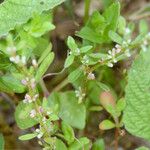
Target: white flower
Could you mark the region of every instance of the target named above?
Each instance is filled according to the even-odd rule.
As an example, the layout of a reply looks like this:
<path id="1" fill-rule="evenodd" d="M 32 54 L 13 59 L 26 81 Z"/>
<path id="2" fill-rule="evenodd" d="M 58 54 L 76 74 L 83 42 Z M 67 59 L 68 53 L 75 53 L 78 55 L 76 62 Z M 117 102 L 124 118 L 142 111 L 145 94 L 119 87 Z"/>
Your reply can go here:
<path id="1" fill-rule="evenodd" d="M 24 64 L 25 66 L 26 62 L 26 56 L 22 56 L 21 59 L 22 64 Z"/>
<path id="2" fill-rule="evenodd" d="M 32 64 L 36 69 L 38 67 L 38 63 L 37 63 L 36 59 L 34 59 L 32 60 Z"/>
<path id="3" fill-rule="evenodd" d="M 34 108 L 32 111 L 31 109 L 30 116 L 32 118 L 34 118 L 36 115 L 36 110 Z"/>
<path id="4" fill-rule="evenodd" d="M 34 130 L 38 133 L 37 138 L 40 139 L 43 135 L 43 131 L 42 133 L 40 129 L 39 129 Z"/>
<path id="5" fill-rule="evenodd" d="M 128 28 L 126 28 L 125 31 L 126 34 L 128 34 L 132 31 Z"/>
<path id="6" fill-rule="evenodd" d="M 22 79 L 24 80 L 21 80 L 21 83 L 26 86 L 28 83 L 26 79 Z"/>
<path id="7" fill-rule="evenodd" d="M 11 46 L 13 47 L 8 47 L 7 46 L 6 51 L 10 53 L 15 53 L 17 50 L 15 46 Z"/>
<path id="8" fill-rule="evenodd" d="M 25 103 L 31 103 L 32 101 L 31 97 L 28 93 L 27 95 L 26 93 L 25 98 L 23 101 Z"/>
<path id="9" fill-rule="evenodd" d="M 78 99 L 78 103 L 81 103 L 86 94 L 84 93 L 83 92 L 80 86 L 79 89 L 75 91 L 76 96 Z"/>
<path id="10" fill-rule="evenodd" d="M 36 94 L 35 96 L 34 94 L 33 101 L 36 101 L 38 99 L 39 95 L 40 94 Z"/>
<path id="11" fill-rule="evenodd" d="M 35 78 L 32 78 L 30 81 L 31 85 L 31 87 L 33 90 L 36 86 L 36 82 Z"/>
<path id="12" fill-rule="evenodd" d="M 95 77 L 94 73 L 90 72 L 87 77 L 87 79 L 92 80 L 96 79 L 95 78 Z"/>
<path id="13" fill-rule="evenodd" d="M 109 63 L 108 61 L 107 66 L 112 68 L 113 66 L 113 65 L 110 61 Z"/>

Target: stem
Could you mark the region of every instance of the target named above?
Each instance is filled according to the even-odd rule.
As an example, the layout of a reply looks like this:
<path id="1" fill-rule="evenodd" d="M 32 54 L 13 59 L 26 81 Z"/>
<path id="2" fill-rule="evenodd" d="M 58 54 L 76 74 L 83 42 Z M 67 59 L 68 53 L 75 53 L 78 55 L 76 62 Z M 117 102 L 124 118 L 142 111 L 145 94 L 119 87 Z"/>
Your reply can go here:
<path id="1" fill-rule="evenodd" d="M 116 128 L 115 133 L 115 144 L 114 149 L 117 150 L 118 150 L 118 137 L 119 135 L 118 128 Z"/>
<path id="2" fill-rule="evenodd" d="M 50 94 L 42 78 L 40 81 L 40 85 L 43 91 L 45 97 L 48 97 Z"/>
<path id="3" fill-rule="evenodd" d="M 84 23 L 86 23 L 89 17 L 89 13 L 91 0 L 85 0 L 85 4 L 84 13 Z"/>
<path id="4" fill-rule="evenodd" d="M 52 92 L 60 91 L 62 88 L 66 86 L 69 82 L 67 78 L 65 78 L 62 82 L 55 87 Z"/>

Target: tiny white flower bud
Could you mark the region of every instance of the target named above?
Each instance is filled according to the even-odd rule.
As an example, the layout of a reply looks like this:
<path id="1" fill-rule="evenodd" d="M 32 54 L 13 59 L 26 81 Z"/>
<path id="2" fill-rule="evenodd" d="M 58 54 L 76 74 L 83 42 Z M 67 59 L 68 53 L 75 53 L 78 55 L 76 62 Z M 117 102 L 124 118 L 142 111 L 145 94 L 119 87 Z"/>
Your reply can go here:
<path id="1" fill-rule="evenodd" d="M 88 80 L 94 80 L 95 79 L 95 75 L 91 72 L 90 72 L 87 77 Z"/>
<path id="2" fill-rule="evenodd" d="M 144 40 L 143 44 L 144 42 L 144 45 L 148 45 L 148 44 L 147 40 Z"/>
<path id="3" fill-rule="evenodd" d="M 36 59 L 34 59 L 32 60 L 32 64 L 36 69 L 38 67 L 38 63 L 37 63 Z"/>
<path id="4" fill-rule="evenodd" d="M 34 130 L 38 133 L 40 133 L 40 129 L 38 129 Z"/>
<path id="5" fill-rule="evenodd" d="M 128 28 L 126 28 L 125 31 L 126 34 L 128 34 L 132 31 Z"/>
<path id="6" fill-rule="evenodd" d="M 22 65 L 23 63 L 25 66 L 26 62 L 26 58 L 27 57 L 23 56 L 21 58 Z"/>
<path id="7" fill-rule="evenodd" d="M 21 79 L 21 83 L 26 86 L 28 84 L 27 80 L 23 79 L 22 81 Z"/>
<path id="8" fill-rule="evenodd" d="M 111 50 L 110 50 L 108 50 L 108 54 L 110 54 L 111 56 L 112 52 Z"/>
<path id="9" fill-rule="evenodd" d="M 15 58 L 15 62 L 17 65 L 20 61 L 20 56 L 18 54 Z"/>
<path id="10" fill-rule="evenodd" d="M 41 133 L 37 135 L 37 138 L 40 139 L 43 135 L 43 133 Z"/>
<path id="11" fill-rule="evenodd" d="M 32 118 L 34 118 L 36 115 L 36 110 L 34 108 L 32 111 L 31 109 L 30 116 Z"/>
<path id="12" fill-rule="evenodd" d="M 33 77 L 30 81 L 32 89 L 34 89 L 36 85 L 36 82 L 34 78 Z"/>
<path id="13" fill-rule="evenodd" d="M 113 66 L 113 65 L 110 61 L 109 63 L 108 61 L 107 66 L 112 68 Z"/>
<path id="14" fill-rule="evenodd" d="M 117 63 L 117 61 L 114 57 L 113 62 L 116 63 Z"/>
<path id="15" fill-rule="evenodd" d="M 11 57 L 8 59 L 12 62 L 15 62 L 15 57 Z"/>

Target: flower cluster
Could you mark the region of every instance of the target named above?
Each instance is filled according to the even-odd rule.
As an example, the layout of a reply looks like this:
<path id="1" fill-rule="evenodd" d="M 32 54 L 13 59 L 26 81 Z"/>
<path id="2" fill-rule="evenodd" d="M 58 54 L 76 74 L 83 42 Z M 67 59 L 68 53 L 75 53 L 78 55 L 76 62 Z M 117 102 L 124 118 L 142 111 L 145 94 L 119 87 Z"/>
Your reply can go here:
<path id="1" fill-rule="evenodd" d="M 40 94 L 35 94 L 32 98 L 28 93 L 25 95 L 25 99 L 22 101 L 25 103 L 30 103 L 34 102 L 38 99 L 39 95 Z"/>
<path id="2" fill-rule="evenodd" d="M 9 58 L 11 62 L 16 63 L 14 64 L 26 65 L 27 61 L 26 63 L 27 60 L 25 56 L 21 56 L 16 54 L 17 49 L 15 49 L 17 48 L 13 46 L 11 47 L 7 47 L 6 51 L 7 51 L 10 56 L 10 58 Z"/>
<path id="3" fill-rule="evenodd" d="M 81 87 L 79 87 L 78 90 L 75 90 L 76 97 L 78 98 L 78 103 L 82 103 L 82 101 L 86 94 L 84 93 Z"/>
<path id="4" fill-rule="evenodd" d="M 114 49 L 108 51 L 108 53 L 107 58 L 111 60 L 107 63 L 108 68 L 109 67 L 113 67 L 113 63 L 117 63 L 116 55 L 121 52 L 121 46 L 117 44 L 115 47 L 116 48 L 112 48 Z"/>

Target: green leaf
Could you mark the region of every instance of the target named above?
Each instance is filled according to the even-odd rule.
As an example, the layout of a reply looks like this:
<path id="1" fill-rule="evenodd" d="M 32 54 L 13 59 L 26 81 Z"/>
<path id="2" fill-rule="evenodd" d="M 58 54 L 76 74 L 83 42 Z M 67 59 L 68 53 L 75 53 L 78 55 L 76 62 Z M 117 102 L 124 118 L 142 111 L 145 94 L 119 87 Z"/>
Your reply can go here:
<path id="1" fill-rule="evenodd" d="M 76 138 L 76 141 L 72 144 L 70 146 L 68 150 L 80 150 L 84 149 L 85 150 L 89 150 L 90 148 L 90 140 L 88 138 L 84 137 L 82 139 L 81 137 L 78 141 Z"/>
<path id="2" fill-rule="evenodd" d="M 85 27 L 81 29 L 81 31 L 76 34 L 78 36 L 82 38 L 91 42 L 100 44 L 103 43 L 104 40 L 103 40 L 102 36 L 98 33 L 94 31 L 90 28 L 86 26 Z"/>
<path id="3" fill-rule="evenodd" d="M 149 150 L 149 148 L 143 146 L 141 147 L 134 149 L 136 150 Z"/>
<path id="4" fill-rule="evenodd" d="M 0 77 L 0 90 L 6 92 L 10 93 L 9 92 L 19 93 L 23 93 L 25 90 L 25 86 L 22 85 L 21 81 L 10 75 L 7 75 Z"/>
<path id="5" fill-rule="evenodd" d="M 23 26 L 24 29 L 27 33 L 28 31 L 28 34 L 36 38 L 40 37 L 46 33 L 47 32 L 56 28 L 55 27 L 50 21 L 51 17 L 51 14 L 49 13 L 44 13 L 40 15 L 36 14 L 35 16 L 34 14 L 32 20 Z"/>
<path id="6" fill-rule="evenodd" d="M 0 150 L 4 150 L 4 145 L 5 143 L 4 138 L 2 134 L 0 134 Z"/>
<path id="7" fill-rule="evenodd" d="M 75 137 L 74 132 L 71 126 L 70 126 L 63 121 L 62 124 L 62 131 L 64 135 L 64 137 L 68 143 L 69 144 L 70 144 L 74 141 Z"/>
<path id="8" fill-rule="evenodd" d="M 134 62 L 130 71 L 128 75 L 128 84 L 125 91 L 126 109 L 125 107 L 124 113 L 123 120 L 126 130 L 132 134 L 136 136 L 144 138 L 148 140 L 150 140 L 150 93 L 149 91 L 150 87 L 149 82 L 150 84 L 150 75 L 149 77 L 150 71 L 150 48 L 148 48 L 146 52 L 142 51 L 141 52 L 139 56 Z"/>
<path id="9" fill-rule="evenodd" d="M 88 109 L 91 111 L 100 111 L 104 109 L 100 106 L 92 106 Z"/>
<path id="10" fill-rule="evenodd" d="M 109 36 L 111 40 L 121 45 L 123 41 L 124 40 L 120 37 L 121 36 L 116 33 L 117 32 L 112 31 L 109 31 Z"/>
<path id="11" fill-rule="evenodd" d="M 50 94 L 52 95 L 48 98 L 49 106 L 51 107 L 55 107 L 57 104 L 59 107 L 59 117 L 64 121 L 73 127 L 80 129 L 83 129 L 85 127 L 86 111 L 85 106 L 82 104 L 78 104 L 78 99 L 76 97 L 74 92 L 65 92 L 63 93 L 56 93 Z"/>
<path id="12" fill-rule="evenodd" d="M 64 66 L 66 68 L 68 68 L 74 61 L 75 56 L 73 55 L 69 55 L 66 60 Z"/>
<path id="13" fill-rule="evenodd" d="M 109 37 L 108 39 L 108 35 L 110 30 L 115 31 L 117 29 L 119 14 L 120 16 L 120 6 L 119 2 L 115 2 L 117 3 L 113 3 L 110 7 L 107 8 L 103 14 L 104 17 L 108 25 L 107 26 L 105 29 L 104 36 L 106 41 L 108 41 Z"/>
<path id="14" fill-rule="evenodd" d="M 85 46 L 81 48 L 80 49 L 81 53 L 86 53 L 90 50 L 91 50 L 93 46 Z"/>
<path id="15" fill-rule="evenodd" d="M 125 30 L 126 26 L 126 21 L 124 17 L 120 16 L 119 15 L 118 24 L 118 32 L 122 35 L 124 35 Z"/>
<path id="16" fill-rule="evenodd" d="M 147 24 L 146 20 L 141 20 L 139 26 L 140 33 L 144 33 L 144 34 L 148 33 L 148 22 Z"/>
<path id="17" fill-rule="evenodd" d="M 35 81 L 39 81 L 47 70 L 52 62 L 54 58 L 54 53 L 52 52 L 48 54 L 48 55 L 43 61 L 39 67 L 37 71 L 35 79 L 37 80 Z"/>
<path id="18" fill-rule="evenodd" d="M 67 42 L 67 44 L 70 49 L 70 50 L 75 51 L 76 51 L 77 47 L 78 48 L 77 44 L 76 44 L 74 39 L 70 36 L 69 35 Z"/>
<path id="19" fill-rule="evenodd" d="M 51 9 L 65 1 L 66 0 L 38 0 L 34 1 L 28 0 L 11 0 L 7 1 L 4 1 L 0 6 L 0 21 L 1 19 L 0 28 L 0 35 L 3 35 L 7 33 L 11 30 L 15 28 L 16 25 L 20 25 L 27 22 L 29 19 L 30 18 L 32 17 L 33 13 L 39 13 L 39 14 L 46 10 L 47 10 Z"/>
<path id="20" fill-rule="evenodd" d="M 121 98 L 121 99 L 117 101 L 117 105 L 116 106 L 118 111 L 120 111 L 120 112 L 124 110 L 126 105 L 126 102 L 124 98 Z"/>
<path id="21" fill-rule="evenodd" d="M 37 121 L 36 121 L 28 115 L 30 114 L 30 113 L 33 108 L 34 110 L 34 107 L 32 103 L 28 104 L 24 104 L 23 102 L 20 102 L 18 106 L 16 107 L 15 114 L 15 119 L 19 128 L 24 129 L 30 128 L 31 127 L 37 124 Z"/>
<path id="22" fill-rule="evenodd" d="M 100 123 L 99 128 L 102 130 L 107 130 L 111 129 L 115 127 L 115 125 L 112 121 L 108 120 L 104 120 Z"/>
<path id="23" fill-rule="evenodd" d="M 68 77 L 68 80 L 72 83 L 76 81 L 80 76 L 83 72 L 81 68 L 77 68 L 77 69 L 70 73 Z"/>
<path id="24" fill-rule="evenodd" d="M 105 144 L 103 139 L 98 139 L 93 143 L 92 150 L 105 150 Z"/>
<path id="25" fill-rule="evenodd" d="M 26 134 L 19 137 L 19 140 L 25 141 L 28 140 L 35 138 L 37 135 L 37 133 L 32 133 L 30 134 Z"/>
<path id="26" fill-rule="evenodd" d="M 42 62 L 48 55 L 52 49 L 52 44 L 50 43 L 46 49 L 44 51 L 38 61 L 38 64 L 41 64 Z"/>
<path id="27" fill-rule="evenodd" d="M 56 150 L 67 150 L 67 147 L 66 146 L 61 140 L 57 139 L 56 142 Z"/>

